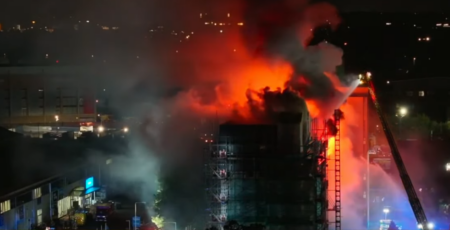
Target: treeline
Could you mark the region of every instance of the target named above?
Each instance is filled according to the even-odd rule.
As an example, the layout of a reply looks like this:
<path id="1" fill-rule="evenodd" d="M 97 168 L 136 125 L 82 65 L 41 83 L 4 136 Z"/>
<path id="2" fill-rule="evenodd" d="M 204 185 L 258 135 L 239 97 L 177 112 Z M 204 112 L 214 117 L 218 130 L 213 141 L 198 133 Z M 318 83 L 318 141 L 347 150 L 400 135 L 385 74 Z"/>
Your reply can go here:
<path id="1" fill-rule="evenodd" d="M 389 121 L 391 130 L 395 136 L 401 139 L 427 139 L 432 140 L 445 139 L 450 138 L 450 121 L 446 122 L 438 122 L 431 119 L 426 115 L 422 114 L 416 116 L 394 117 L 390 117 Z"/>

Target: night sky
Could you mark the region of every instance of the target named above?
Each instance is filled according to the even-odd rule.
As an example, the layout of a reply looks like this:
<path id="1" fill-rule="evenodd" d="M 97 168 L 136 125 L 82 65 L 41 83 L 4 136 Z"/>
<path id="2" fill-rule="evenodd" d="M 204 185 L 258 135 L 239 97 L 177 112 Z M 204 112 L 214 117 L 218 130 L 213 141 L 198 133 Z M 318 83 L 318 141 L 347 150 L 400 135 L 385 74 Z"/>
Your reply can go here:
<path id="1" fill-rule="evenodd" d="M 2 5 L 0 9 L 0 23 L 4 24 L 17 23 L 23 23 L 32 20 L 56 20 L 71 16 L 75 19 L 86 17 L 104 19 L 118 21 L 128 21 L 132 24 L 136 22 L 148 20 L 162 17 L 166 18 L 177 14 L 172 12 L 197 9 L 205 5 L 215 5 L 214 1 L 198 0 L 102 0 L 97 0 L 93 1 L 89 0 L 65 1 L 51 0 L 15 0 Z M 437 11 L 441 12 L 446 10 L 450 10 L 450 1 L 446 0 L 431 0 L 427 1 L 415 0 L 331 0 L 332 3 L 338 7 L 341 12 L 368 11 L 405 11 L 410 12 Z M 219 1 L 221 5 L 225 2 Z"/>

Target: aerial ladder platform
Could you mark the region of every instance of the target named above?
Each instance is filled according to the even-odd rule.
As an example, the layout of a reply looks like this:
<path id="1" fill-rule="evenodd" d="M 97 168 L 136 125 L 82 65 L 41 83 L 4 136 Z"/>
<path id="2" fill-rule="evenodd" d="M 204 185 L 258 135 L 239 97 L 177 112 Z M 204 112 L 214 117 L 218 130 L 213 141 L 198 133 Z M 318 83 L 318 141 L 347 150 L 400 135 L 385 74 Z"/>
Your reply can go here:
<path id="1" fill-rule="evenodd" d="M 425 213 L 415 189 L 405 166 L 393 135 L 388 123 L 387 122 L 376 96 L 375 89 L 373 83 L 370 79 L 366 79 L 369 86 L 369 92 L 382 126 L 384 132 L 390 147 L 392 154 L 394 160 L 399 172 L 401 180 L 408 197 L 409 201 L 418 224 L 418 229 L 429 230 L 433 229 L 430 226 Z"/>

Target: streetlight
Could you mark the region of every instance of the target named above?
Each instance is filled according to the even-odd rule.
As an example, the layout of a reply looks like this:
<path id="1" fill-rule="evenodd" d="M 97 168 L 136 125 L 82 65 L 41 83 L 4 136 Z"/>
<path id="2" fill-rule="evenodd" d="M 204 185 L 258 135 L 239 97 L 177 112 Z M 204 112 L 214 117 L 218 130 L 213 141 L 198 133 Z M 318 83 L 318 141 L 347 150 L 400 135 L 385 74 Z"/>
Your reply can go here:
<path id="1" fill-rule="evenodd" d="M 175 222 L 162 222 L 165 224 L 174 224 L 175 225 L 175 229 L 173 230 L 177 230 L 177 223 Z"/>
<path id="2" fill-rule="evenodd" d="M 131 221 L 130 220 L 126 220 L 126 221 L 128 224 L 128 230 L 131 230 Z"/>
<path id="3" fill-rule="evenodd" d="M 399 119 L 399 135 L 401 138 L 402 134 L 402 118 L 407 115 L 408 111 L 406 107 L 401 107 L 400 106 L 398 115 Z"/>
<path id="4" fill-rule="evenodd" d="M 135 210 L 134 218 L 133 223 L 134 221 L 134 229 L 137 230 L 136 222 L 137 220 L 137 204 L 146 204 L 146 202 L 135 202 L 135 208 L 134 212 Z"/>
<path id="5" fill-rule="evenodd" d="M 402 107 L 399 109 L 399 113 L 401 117 L 404 117 L 407 113 L 408 112 L 407 109 L 408 108 Z"/>
<path id="6" fill-rule="evenodd" d="M 98 128 L 98 132 L 101 133 L 104 131 L 104 127 L 103 126 L 99 126 Z"/>
<path id="7" fill-rule="evenodd" d="M 391 211 L 387 208 L 385 208 L 384 207 L 383 212 L 385 215 L 385 221 L 387 218 L 387 214 Z"/>

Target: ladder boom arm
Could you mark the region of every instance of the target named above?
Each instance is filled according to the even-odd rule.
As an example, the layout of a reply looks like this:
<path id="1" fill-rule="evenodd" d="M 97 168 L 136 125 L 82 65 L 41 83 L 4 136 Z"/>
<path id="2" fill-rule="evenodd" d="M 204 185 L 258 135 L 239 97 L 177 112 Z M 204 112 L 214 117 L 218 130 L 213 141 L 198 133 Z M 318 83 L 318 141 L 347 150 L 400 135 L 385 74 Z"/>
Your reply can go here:
<path id="1" fill-rule="evenodd" d="M 379 118 L 384 132 L 390 147 L 392 154 L 394 160 L 399 172 L 403 185 L 408 197 L 411 206 L 417 221 L 417 222 L 423 226 L 423 229 L 428 229 L 428 223 L 426 215 L 418 197 L 404 163 L 400 154 L 396 143 L 393 135 L 380 106 L 377 100 L 373 84 L 370 80 L 369 83 L 369 89 L 370 95 L 374 104 Z"/>

